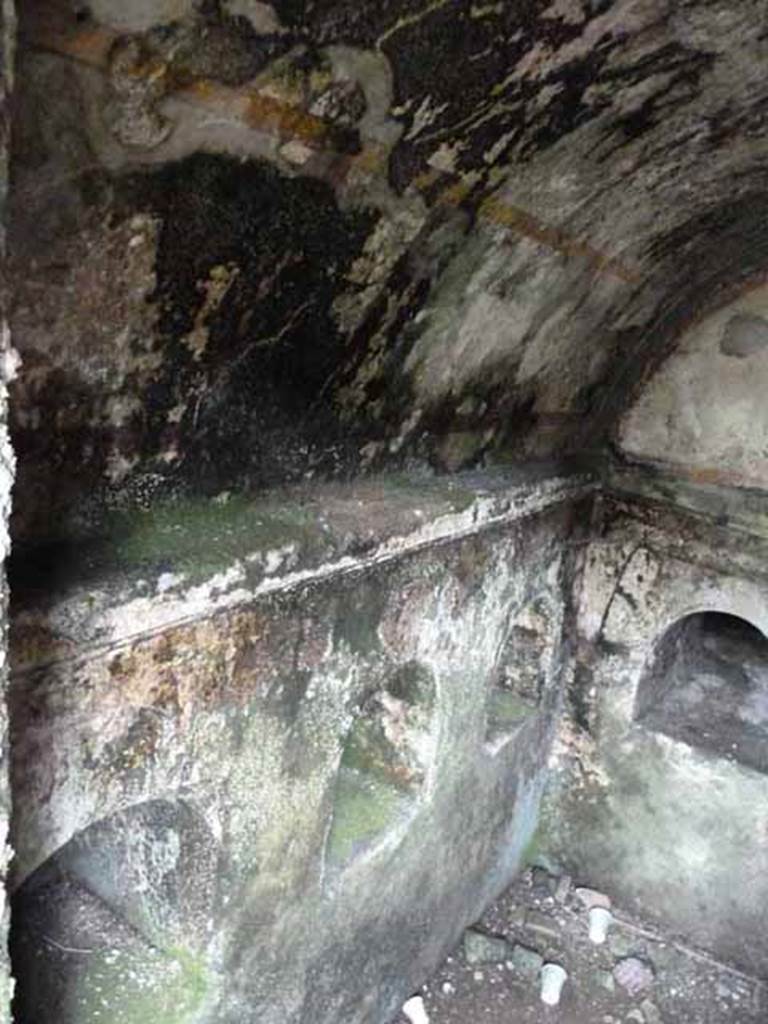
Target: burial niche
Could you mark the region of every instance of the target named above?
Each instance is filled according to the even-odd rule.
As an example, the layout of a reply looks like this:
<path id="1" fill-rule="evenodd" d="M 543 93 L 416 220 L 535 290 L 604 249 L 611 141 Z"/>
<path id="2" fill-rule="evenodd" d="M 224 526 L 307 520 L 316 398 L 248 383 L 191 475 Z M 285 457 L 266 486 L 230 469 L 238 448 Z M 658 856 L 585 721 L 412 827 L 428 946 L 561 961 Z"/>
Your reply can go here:
<path id="1" fill-rule="evenodd" d="M 216 893 L 222 868 L 219 848 L 201 815 L 182 802 L 155 800 L 113 814 L 80 832 L 27 878 L 12 898 L 10 947 L 16 987 L 13 1010 L 16 1024 L 104 1024 L 138 1024 L 142 1021 L 161 1021 L 165 1024 L 189 1024 L 204 1003 L 209 983 L 205 952 L 215 933 Z"/>
<path id="2" fill-rule="evenodd" d="M 497 753 L 518 734 L 522 726 L 537 714 L 542 703 L 551 674 L 559 631 L 557 619 L 548 601 L 542 596 L 527 603 L 512 616 L 503 646 L 500 652 L 487 702 L 485 748 L 492 755 Z"/>
<path id="3" fill-rule="evenodd" d="M 432 674 L 418 663 L 412 662 L 402 667 L 385 685 L 366 696 L 346 740 L 337 777 L 332 821 L 327 844 L 327 866 L 332 873 L 348 866 L 353 860 L 372 853 L 387 842 L 401 836 L 415 810 L 434 757 L 435 739 L 433 723 L 434 718 L 435 688 Z"/>
<path id="4" fill-rule="evenodd" d="M 645 727 L 720 757 L 735 761 L 761 772 L 768 773 L 768 638 L 751 623 L 734 615 L 716 612 L 702 612 L 687 616 L 668 628 L 656 645 L 638 690 L 634 717 Z"/>

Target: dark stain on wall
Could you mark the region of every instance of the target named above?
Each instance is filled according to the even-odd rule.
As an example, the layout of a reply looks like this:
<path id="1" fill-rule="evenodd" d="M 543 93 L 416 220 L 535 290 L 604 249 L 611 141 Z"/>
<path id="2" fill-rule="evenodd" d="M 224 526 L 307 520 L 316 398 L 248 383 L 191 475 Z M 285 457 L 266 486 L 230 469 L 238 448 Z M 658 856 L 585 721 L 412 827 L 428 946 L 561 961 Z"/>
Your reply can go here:
<path id="1" fill-rule="evenodd" d="M 148 402 L 150 438 L 177 429 L 184 454 L 175 472 L 193 481 L 196 490 L 211 491 L 245 471 L 251 485 L 259 486 L 294 477 L 313 464 L 312 454 L 342 442 L 331 406 L 323 397 L 324 386 L 341 359 L 342 343 L 330 310 L 346 269 L 357 256 L 376 215 L 340 212 L 330 187 L 313 179 L 285 178 L 268 165 L 200 154 L 127 183 L 162 220 L 157 259 L 157 289 L 151 300 L 158 304 L 160 341 L 168 356 Z M 205 349 L 192 352 L 184 343 L 199 321 L 206 297 L 204 284 L 219 275 L 227 291 L 205 320 Z M 187 407 L 177 427 L 168 427 L 168 411 L 182 401 Z"/>
<path id="2" fill-rule="evenodd" d="M 185 493 L 214 494 L 225 487 L 257 488 L 318 474 L 344 473 L 351 457 L 352 433 L 342 428 L 326 385 L 345 351 L 331 307 L 377 216 L 373 211 L 341 212 L 330 186 L 312 179 L 286 177 L 267 164 L 199 153 L 176 163 L 108 182 L 109 201 L 81 215 L 81 229 L 91 226 L 100 238 L 125 231 L 138 215 L 158 223 L 154 289 L 144 294 L 146 335 L 119 341 L 123 308 L 73 308 L 65 292 L 62 303 L 70 315 L 83 317 L 69 341 L 83 347 L 82 366 L 70 351 L 60 367 L 49 365 L 45 355 L 35 352 L 42 383 L 34 391 L 35 416 L 20 402 L 13 437 L 20 457 L 19 493 L 35 493 L 41 519 L 29 529 L 51 536 L 63 529 L 90 529 L 103 508 L 143 505 L 155 498 Z M 113 331 L 101 345 L 125 345 L 128 351 L 114 352 L 113 367 L 89 368 L 89 334 L 94 316 L 103 318 L 98 327 Z M 107 480 L 109 461 L 117 456 L 132 468 L 114 485 Z M 115 422 L 109 411 L 116 394 L 133 410 Z M 125 284 L 115 279 L 114 290 L 126 292 Z M 34 488 L 42 476 L 45 496 Z"/>
<path id="3" fill-rule="evenodd" d="M 325 141 L 339 159 L 325 184 L 311 178 L 322 161 L 291 176 L 261 162 L 202 153 L 124 177 L 100 165 L 85 123 L 93 94 L 75 61 L 38 52 L 21 54 L 19 127 L 13 148 L 18 192 L 11 243 L 30 324 L 11 316 L 25 368 L 15 391 L 15 442 L 21 456 L 15 534 L 28 539 L 90 526 L 106 507 L 135 506 L 189 492 L 206 495 L 413 464 L 451 470 L 494 458 L 548 456 L 602 443 L 631 390 L 674 341 L 677 327 L 764 264 L 763 173 L 756 159 L 741 176 L 729 173 L 732 131 L 753 139 L 761 133 L 761 94 L 738 96 L 731 62 L 704 44 L 688 6 L 673 19 L 662 5 L 625 16 L 619 3 L 470 3 L 279 0 L 274 6 L 285 32 L 259 34 L 246 18 L 230 17 L 212 0 L 187 17 L 142 33 L 138 49 L 168 66 L 168 91 L 213 80 L 249 90 L 249 76 L 291 50 L 281 67 L 306 79 L 331 75 L 327 46 L 344 43 L 390 63 L 393 91 L 386 127 L 398 120 L 404 131 L 391 150 L 376 147 L 359 123 L 365 103 L 359 81 L 346 123 L 330 118 Z M 430 312 L 455 309 L 456 332 L 477 307 L 452 300 L 472 282 L 507 305 L 478 329 L 490 358 L 434 389 L 409 368 L 409 357 L 431 330 Z M 594 345 L 595 359 L 567 360 L 550 327 L 557 302 L 573 353 Z M 480 271 L 506 246 L 515 272 L 486 284 Z M 448 315 L 444 332 L 427 335 L 460 365 Z M 137 214 L 150 221 L 145 249 L 131 250 Z M 553 253 L 553 288 L 530 286 Z M 360 291 L 359 321 L 334 314 Z M 590 286 L 597 273 L 622 280 L 613 290 Z M 756 40 L 737 25 L 726 28 L 735 45 Z M 577 186 L 571 206 L 558 183 L 571 175 Z M 616 251 L 632 273 L 610 270 Z M 147 252 L 143 264 L 124 274 L 135 253 Z M 415 239 L 409 232 L 427 208 L 427 217 Z M 647 222 L 637 224 L 631 211 L 648 208 Z M 371 236 L 384 218 L 391 232 Z M 349 271 L 365 250 L 364 268 Z M 675 182 L 691 182 L 684 197 Z"/>

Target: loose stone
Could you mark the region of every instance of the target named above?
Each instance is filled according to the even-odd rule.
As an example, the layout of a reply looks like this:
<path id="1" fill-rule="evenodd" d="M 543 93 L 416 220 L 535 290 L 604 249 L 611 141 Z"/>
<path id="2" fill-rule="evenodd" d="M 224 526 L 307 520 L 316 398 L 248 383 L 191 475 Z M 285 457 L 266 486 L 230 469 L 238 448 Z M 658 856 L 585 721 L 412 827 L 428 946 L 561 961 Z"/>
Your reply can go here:
<path id="1" fill-rule="evenodd" d="M 536 951 L 521 944 L 516 944 L 513 949 L 511 957 L 511 962 L 515 971 L 521 975 L 535 977 L 541 970 L 544 962 L 543 957 Z"/>
<path id="2" fill-rule="evenodd" d="M 546 1005 L 555 1006 L 559 1003 L 563 986 L 568 976 L 566 971 L 561 965 L 553 963 L 547 963 L 542 967 L 541 974 L 541 999 Z"/>
<path id="3" fill-rule="evenodd" d="M 663 1024 L 661 1014 L 655 1003 L 651 999 L 646 999 L 640 1004 L 640 1008 L 643 1014 L 644 1024 Z"/>
<path id="4" fill-rule="evenodd" d="M 600 891 L 585 887 L 579 887 L 574 890 L 576 896 L 587 910 L 597 907 L 606 909 L 610 909 L 612 904 L 610 897 Z"/>
<path id="5" fill-rule="evenodd" d="M 612 972 L 605 970 L 596 971 L 595 979 L 598 985 L 609 992 L 615 992 L 615 982 Z"/>
<path id="6" fill-rule="evenodd" d="M 572 887 L 572 878 L 568 875 L 564 875 L 558 879 L 555 890 L 555 899 L 557 903 L 562 904 L 566 903 Z"/>
<path id="7" fill-rule="evenodd" d="M 509 944 L 502 938 L 489 936 L 477 931 L 470 930 L 465 933 L 464 940 L 464 955 L 468 964 L 494 963 L 504 962 L 510 956 Z"/>
<path id="8" fill-rule="evenodd" d="M 560 936 L 560 927 L 556 920 L 546 914 L 536 911 L 528 911 L 525 920 L 525 926 L 526 930 L 544 938 L 550 940 L 557 940 Z"/>
<path id="9" fill-rule="evenodd" d="M 652 984 L 654 980 L 654 971 L 648 963 L 636 957 L 628 957 L 616 963 L 613 972 L 616 982 L 632 996 L 636 995 Z"/>

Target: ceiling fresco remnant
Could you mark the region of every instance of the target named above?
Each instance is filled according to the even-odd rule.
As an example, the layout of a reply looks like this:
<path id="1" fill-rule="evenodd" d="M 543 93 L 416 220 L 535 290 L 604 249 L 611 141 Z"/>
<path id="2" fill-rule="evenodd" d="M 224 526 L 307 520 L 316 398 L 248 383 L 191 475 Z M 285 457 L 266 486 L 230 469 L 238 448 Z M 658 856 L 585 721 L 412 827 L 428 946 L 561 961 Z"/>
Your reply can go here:
<path id="1" fill-rule="evenodd" d="M 481 4 L 471 0 L 413 3 L 81 3 L 35 0 L 21 10 L 18 106 L 13 156 L 13 332 L 27 369 L 16 387 L 14 432 L 22 460 L 15 528 L 19 540 L 92 530 L 107 510 L 140 507 L 153 500 L 408 467 L 432 472 L 592 450 L 607 437 L 631 389 L 667 354 L 682 326 L 751 282 L 764 269 L 765 141 L 765 13 L 759 4 L 619 0 Z"/>

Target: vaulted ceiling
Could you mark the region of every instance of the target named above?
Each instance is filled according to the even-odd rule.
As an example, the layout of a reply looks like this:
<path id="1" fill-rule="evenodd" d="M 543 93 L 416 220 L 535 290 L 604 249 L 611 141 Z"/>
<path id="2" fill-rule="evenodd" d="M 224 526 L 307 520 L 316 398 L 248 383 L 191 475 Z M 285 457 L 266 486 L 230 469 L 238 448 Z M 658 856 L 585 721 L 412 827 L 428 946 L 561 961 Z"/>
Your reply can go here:
<path id="1" fill-rule="evenodd" d="M 22 7 L 15 117 L 11 243 L 15 294 L 12 327 L 26 364 L 15 394 L 15 435 L 21 456 L 19 536 L 42 537 L 66 522 L 80 529 L 103 505 L 120 507 L 190 490 L 206 492 L 418 464 L 447 469 L 521 458 L 562 456 L 602 446 L 640 384 L 670 351 L 683 328 L 762 281 L 768 264 L 768 9 L 762 0 L 279 0 L 270 5 L 254 1 L 28 0 Z"/>

